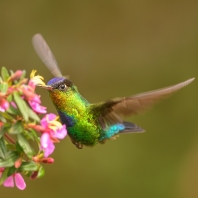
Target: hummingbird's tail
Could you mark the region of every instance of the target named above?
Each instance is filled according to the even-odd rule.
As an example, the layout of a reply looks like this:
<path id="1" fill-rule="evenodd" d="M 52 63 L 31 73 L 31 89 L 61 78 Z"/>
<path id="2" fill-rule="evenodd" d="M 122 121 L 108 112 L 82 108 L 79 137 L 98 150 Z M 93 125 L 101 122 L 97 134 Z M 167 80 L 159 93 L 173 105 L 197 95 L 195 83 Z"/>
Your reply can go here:
<path id="1" fill-rule="evenodd" d="M 121 134 L 136 133 L 146 132 L 145 131 L 145 130 L 140 127 L 139 126 L 135 124 L 130 122 L 125 122 L 125 121 L 121 124 L 123 124 L 125 128 L 123 128 L 125 129 L 118 132 Z"/>

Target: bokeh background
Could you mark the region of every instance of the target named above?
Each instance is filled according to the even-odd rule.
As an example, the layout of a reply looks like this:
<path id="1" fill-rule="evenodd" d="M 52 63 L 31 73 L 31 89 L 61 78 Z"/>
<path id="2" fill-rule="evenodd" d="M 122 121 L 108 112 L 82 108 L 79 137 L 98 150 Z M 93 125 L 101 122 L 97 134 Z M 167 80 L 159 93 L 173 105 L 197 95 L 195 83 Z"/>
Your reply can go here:
<path id="1" fill-rule="evenodd" d="M 42 33 L 55 55 L 61 68 L 63 74 L 68 75 L 78 87 L 82 94 L 91 102 L 97 102 L 119 96 L 126 96 L 167 86 L 183 81 L 189 78 L 198 76 L 198 0 L 176 0 L 166 1 L 146 0 L 134 1 L 102 0 L 98 1 L 88 0 L 81 1 L 69 0 L 40 0 L 28 1 L 24 0 L 12 1 L 0 0 L 0 65 L 12 70 L 25 69 L 29 74 L 32 69 L 37 69 L 38 73 L 44 76 L 46 81 L 53 77 L 39 59 L 33 49 L 30 38 L 36 33 Z M 33 181 L 26 178 L 27 188 L 23 191 L 1 187 L 0 192 L 0 197 L 7 198 L 13 197 L 30 198 L 78 197 L 85 198 L 98 197 L 171 198 L 198 198 L 198 192 L 198 96 L 197 91 L 198 83 L 197 79 L 189 86 L 178 92 L 168 99 L 155 106 L 152 110 L 136 117 L 127 118 L 145 128 L 147 132 L 143 134 L 124 135 L 115 141 L 109 141 L 107 144 L 81 150 L 76 149 L 67 138 L 58 145 L 53 156 L 56 162 L 51 165 L 46 165 L 46 177 Z M 48 108 L 48 112 L 56 112 L 46 92 L 38 90 L 42 97 L 42 101 Z"/>

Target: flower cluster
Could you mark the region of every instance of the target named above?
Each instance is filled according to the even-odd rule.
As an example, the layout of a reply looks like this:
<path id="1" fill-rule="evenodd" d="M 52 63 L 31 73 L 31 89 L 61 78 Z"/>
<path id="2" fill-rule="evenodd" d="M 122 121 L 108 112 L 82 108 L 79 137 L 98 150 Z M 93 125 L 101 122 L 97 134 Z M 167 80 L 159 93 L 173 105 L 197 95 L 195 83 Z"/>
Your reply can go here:
<path id="1" fill-rule="evenodd" d="M 54 162 L 53 158 L 49 157 L 53 152 L 55 148 L 55 143 L 58 143 L 60 139 L 64 139 L 67 134 L 66 126 L 60 123 L 56 115 L 51 113 L 47 114 L 46 107 L 42 106 L 41 103 L 40 96 L 35 93 L 35 89 L 37 85 L 45 85 L 41 76 L 35 76 L 36 71 L 32 71 L 29 81 L 25 76 L 25 71 L 17 70 L 19 71 L 9 73 L 5 67 L 1 68 L 0 87 L 0 185 L 7 187 L 14 187 L 14 185 L 21 190 L 25 190 L 26 185 L 22 175 L 35 179 L 44 175 L 44 168 L 41 163 L 46 163 L 50 164 Z M 37 150 L 30 143 L 30 141 L 35 143 L 37 146 Z M 43 113 L 44 115 L 42 119 L 39 118 Z"/>

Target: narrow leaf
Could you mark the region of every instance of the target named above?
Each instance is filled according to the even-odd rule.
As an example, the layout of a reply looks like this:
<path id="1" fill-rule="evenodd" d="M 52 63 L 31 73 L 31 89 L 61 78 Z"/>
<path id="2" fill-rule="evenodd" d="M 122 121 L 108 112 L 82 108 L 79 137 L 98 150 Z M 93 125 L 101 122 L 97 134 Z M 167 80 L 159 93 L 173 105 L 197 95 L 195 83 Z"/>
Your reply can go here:
<path id="1" fill-rule="evenodd" d="M 23 134 L 18 134 L 17 137 L 19 145 L 21 146 L 26 155 L 30 158 L 34 155 L 34 152 L 28 141 L 26 139 Z"/>
<path id="2" fill-rule="evenodd" d="M 35 140 L 34 134 L 30 131 L 30 129 L 26 130 L 25 131 L 24 129 L 23 134 L 25 137 L 25 138 L 29 140 L 29 139 L 34 140 Z"/>
<path id="3" fill-rule="evenodd" d="M 1 137 L 0 140 L 0 157 L 4 159 L 5 159 L 7 151 L 6 144 L 5 146 L 5 141 L 3 137 Z"/>
<path id="4" fill-rule="evenodd" d="M 5 94 L 7 92 L 8 88 L 8 84 L 5 82 L 4 82 L 0 84 L 0 92 Z"/>
<path id="5" fill-rule="evenodd" d="M 0 138 L 2 138 L 2 137 L 6 131 L 5 129 L 4 131 L 4 126 L 1 126 L 0 129 Z"/>
<path id="6" fill-rule="evenodd" d="M 1 75 L 4 81 L 5 81 L 9 78 L 9 74 L 6 68 L 4 67 L 2 67 L 1 71 Z"/>
<path id="7" fill-rule="evenodd" d="M 16 150 L 18 153 L 22 153 L 23 152 L 23 148 L 20 146 L 18 142 L 16 142 L 15 146 Z"/>
<path id="8" fill-rule="evenodd" d="M 17 121 L 14 125 L 13 124 L 9 131 L 10 134 L 17 134 L 21 133 L 24 129 L 23 124 L 21 121 Z"/>
<path id="9" fill-rule="evenodd" d="M 0 167 L 10 167 L 14 165 L 15 161 L 19 158 L 19 154 L 17 153 L 18 152 L 12 151 L 6 154 L 6 158 L 4 160 L 0 160 Z"/>
<path id="10" fill-rule="evenodd" d="M 10 168 L 6 168 L 6 170 L 5 168 L 0 178 L 0 185 L 2 185 L 5 180 L 6 180 L 8 176 L 7 177 L 9 169 Z"/>
<path id="11" fill-rule="evenodd" d="M 40 122 L 40 118 L 39 117 L 32 109 L 28 108 L 28 112 L 27 112 L 29 117 L 38 122 Z"/>
<path id="12" fill-rule="evenodd" d="M 37 163 L 36 163 L 32 161 L 28 162 L 23 162 L 19 169 L 21 171 L 34 171 L 38 170 L 38 166 Z"/>
<path id="13" fill-rule="evenodd" d="M 1 115 L 0 113 L 0 121 L 4 123 L 6 123 L 6 120 L 3 115 L 3 111 Z"/>
<path id="14" fill-rule="evenodd" d="M 8 171 L 7 175 L 8 177 L 12 175 L 16 172 L 17 169 L 13 166 L 9 168 Z"/>
<path id="15" fill-rule="evenodd" d="M 26 75 L 26 71 L 24 69 L 23 72 L 20 78 L 20 80 L 24 79 Z"/>
<path id="16" fill-rule="evenodd" d="M 7 113 L 14 115 L 19 115 L 20 113 L 17 109 L 10 105 L 8 109 L 7 110 L 6 109 Z"/>
<path id="17" fill-rule="evenodd" d="M 38 173 L 37 178 L 43 177 L 45 173 L 45 170 L 43 166 L 40 166 Z"/>
<path id="18" fill-rule="evenodd" d="M 0 116 L 1 115 L 5 118 L 11 121 L 13 121 L 15 119 L 7 113 L 5 112 L 0 112 Z"/>
<path id="19" fill-rule="evenodd" d="M 14 99 L 22 115 L 26 122 L 27 120 L 28 122 L 28 115 L 27 110 L 28 112 L 28 107 L 24 100 L 23 100 L 17 92 L 13 92 L 15 93 L 12 95 L 14 95 Z"/>

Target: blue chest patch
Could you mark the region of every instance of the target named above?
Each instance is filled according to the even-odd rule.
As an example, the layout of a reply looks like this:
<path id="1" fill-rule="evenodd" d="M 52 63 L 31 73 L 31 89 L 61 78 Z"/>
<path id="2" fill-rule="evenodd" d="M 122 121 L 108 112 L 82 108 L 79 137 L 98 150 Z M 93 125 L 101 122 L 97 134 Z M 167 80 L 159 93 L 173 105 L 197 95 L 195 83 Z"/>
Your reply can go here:
<path id="1" fill-rule="evenodd" d="M 104 135 L 100 138 L 100 142 L 101 141 L 105 139 L 108 139 L 115 135 L 115 134 L 120 133 L 118 132 L 125 129 L 125 126 L 122 124 L 116 124 L 111 126 L 106 130 L 106 131 Z"/>
<path id="2" fill-rule="evenodd" d="M 58 111 L 59 117 L 60 115 L 60 119 L 62 123 L 62 124 L 66 124 L 66 127 L 71 127 L 75 125 L 75 121 L 73 117 L 72 119 L 72 117 L 67 115 L 64 113 L 60 111 Z"/>

